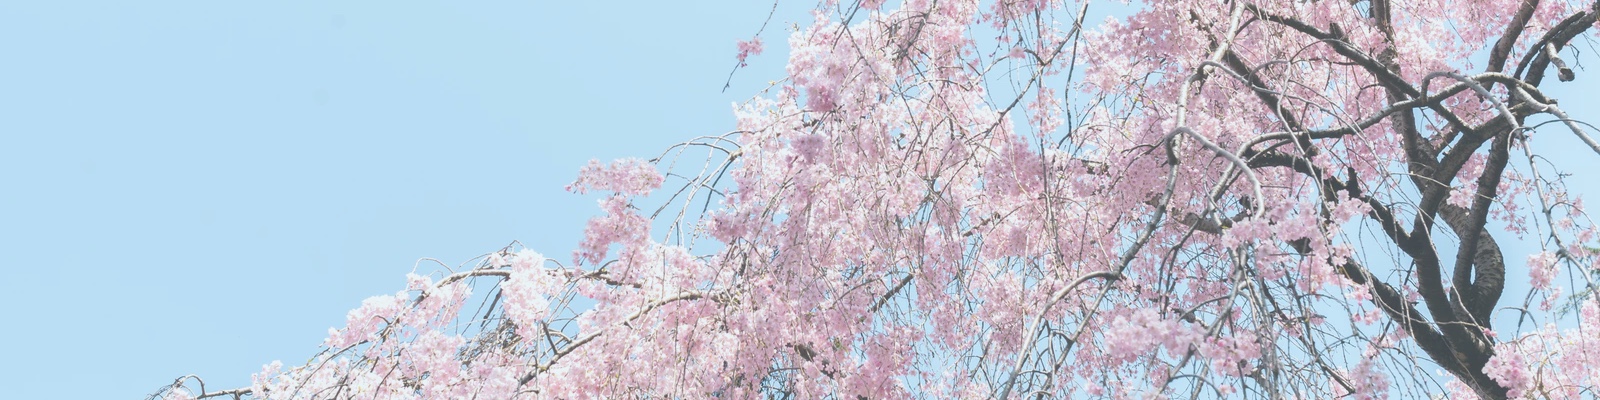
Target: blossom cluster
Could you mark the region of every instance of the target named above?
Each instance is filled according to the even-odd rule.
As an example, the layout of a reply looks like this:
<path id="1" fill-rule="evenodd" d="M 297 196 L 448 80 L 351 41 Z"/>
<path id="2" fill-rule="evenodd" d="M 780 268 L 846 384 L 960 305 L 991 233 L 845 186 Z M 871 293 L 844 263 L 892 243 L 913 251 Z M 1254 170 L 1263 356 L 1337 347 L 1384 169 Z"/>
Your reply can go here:
<path id="1" fill-rule="evenodd" d="M 303 365 L 269 364 L 248 391 L 262 398 L 927 398 L 1244 396 L 1270 398 L 1380 398 L 1452 388 L 1483 397 L 1577 397 L 1600 388 L 1600 309 L 1592 290 L 1571 297 L 1582 304 L 1578 326 L 1499 338 L 1492 327 L 1505 280 L 1526 278 L 1535 290 L 1560 293 L 1564 264 L 1572 279 L 1590 274 L 1600 233 L 1549 172 L 1507 170 L 1506 157 L 1537 145 L 1521 122 L 1534 112 L 1556 112 L 1527 73 L 1480 65 L 1482 49 L 1493 47 L 1499 64 L 1548 59 L 1540 39 L 1582 27 L 1597 3 L 1432 0 L 1419 2 L 1159 1 L 1095 28 L 1082 5 L 1058 0 L 823 1 L 788 37 L 787 75 L 772 92 L 735 106 L 736 131 L 690 142 L 721 150 L 701 171 L 663 171 L 647 160 L 591 161 L 568 190 L 602 195 L 568 266 L 528 250 L 494 252 L 470 269 L 440 277 L 410 276 L 405 292 L 368 299 L 328 336 L 324 351 Z M 1551 250 L 1528 257 L 1526 275 L 1504 265 L 1505 235 L 1484 233 L 1491 215 L 1516 232 L 1535 231 Z M 1411 379 L 1392 366 L 1418 364 L 1449 370 L 1442 383 Z M 640 209 L 670 178 L 682 186 L 654 214 Z M 765 50 L 758 38 L 737 43 L 740 64 Z M 487 307 L 462 316 L 463 305 L 478 298 Z M 197 395 L 175 386 L 168 398 Z M 1436 250 L 1456 245 L 1462 257 Z"/>

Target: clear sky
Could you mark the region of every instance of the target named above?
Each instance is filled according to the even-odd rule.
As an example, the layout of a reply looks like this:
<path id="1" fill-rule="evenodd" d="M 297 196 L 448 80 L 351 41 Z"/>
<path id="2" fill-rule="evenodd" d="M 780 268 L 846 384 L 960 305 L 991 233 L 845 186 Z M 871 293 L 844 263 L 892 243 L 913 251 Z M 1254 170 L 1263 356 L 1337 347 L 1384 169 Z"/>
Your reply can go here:
<path id="1" fill-rule="evenodd" d="M 161 1 L 0 1 L 0 262 L 3 266 L 0 384 L 6 398 L 139 398 L 184 373 L 200 374 L 212 389 L 245 385 L 264 363 L 280 359 L 292 364 L 313 354 L 329 327 L 342 326 L 345 313 L 366 297 L 399 291 L 419 258 L 433 257 L 454 265 L 518 240 L 545 254 L 567 260 L 598 197 L 569 194 L 562 189 L 590 158 L 653 157 L 673 142 L 733 129 L 732 102 L 747 98 L 782 74 L 785 23 L 767 28 L 769 56 L 754 59 L 723 94 L 739 40 L 754 35 L 773 5 L 762 1 L 616 2 L 492 1 L 471 2 L 291 1 L 235 2 Z M 804 17 L 806 4 L 791 2 L 782 13 Z"/>
<path id="2" fill-rule="evenodd" d="M 138 398 L 184 374 L 199 374 L 212 390 L 240 386 L 265 363 L 281 359 L 292 364 L 313 354 L 329 327 L 342 325 L 345 313 L 366 297 L 397 291 L 420 258 L 433 257 L 453 265 L 516 241 L 563 260 L 577 244 L 583 221 L 596 213 L 594 198 L 562 191 L 586 160 L 653 156 L 673 142 L 732 129 L 731 103 L 746 98 L 781 74 L 787 27 L 810 3 L 787 0 L 764 36 L 769 53 L 752 61 L 722 93 L 735 53 L 734 41 L 755 34 L 773 3 L 751 0 L 598 2 L 508 1 L 455 2 L 303 1 L 236 2 L 160 1 L 13 1 L 0 4 L 0 255 L 4 328 L 0 330 L 0 385 L 8 398 Z M 1592 102 L 1573 102 L 1574 114 L 1600 115 Z"/>

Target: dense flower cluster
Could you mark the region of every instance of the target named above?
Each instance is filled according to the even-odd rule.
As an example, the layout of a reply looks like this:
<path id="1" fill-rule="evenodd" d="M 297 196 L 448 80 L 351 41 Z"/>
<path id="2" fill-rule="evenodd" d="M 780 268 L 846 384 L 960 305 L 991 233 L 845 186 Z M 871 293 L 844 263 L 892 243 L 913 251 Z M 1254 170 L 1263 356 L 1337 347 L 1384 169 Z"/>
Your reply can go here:
<path id="1" fill-rule="evenodd" d="M 1539 89 L 1547 74 L 1567 74 L 1561 51 L 1594 24 L 1600 3 L 1587 0 L 1156 1 L 1095 28 L 1087 4 L 1055 0 L 825 1 L 789 37 L 788 75 L 773 91 L 736 106 L 737 131 L 686 143 L 716 150 L 702 171 L 672 171 L 682 185 L 652 214 L 640 209 L 667 180 L 651 161 L 590 162 L 568 190 L 604 195 L 568 267 L 528 250 L 495 252 L 472 269 L 434 280 L 413 276 L 406 292 L 369 299 L 325 343 L 326 350 L 302 366 L 268 365 L 246 392 L 261 398 L 877 398 L 1140 397 L 1381 398 L 1438 395 L 1572 398 L 1594 394 L 1600 382 L 1600 312 L 1593 283 L 1562 289 L 1598 274 L 1595 225 L 1538 153 L 1541 135 L 1592 135 L 1577 123 L 1533 125 L 1529 118 L 1572 119 Z M 1519 307 L 1547 328 L 1525 333 L 1507 325 L 1507 280 L 1524 278 L 1554 306 L 1582 304 L 1576 317 Z M 1544 247 L 1523 266 L 1505 262 L 1501 241 L 1525 238 Z M 485 309 L 462 318 L 458 313 L 481 281 L 491 282 Z M 758 38 L 738 43 L 740 63 L 764 50 Z M 179 384 L 166 397 L 199 396 Z"/>
<path id="2" fill-rule="evenodd" d="M 1552 325 L 1496 345 L 1498 354 L 1488 362 L 1484 372 L 1509 389 L 1509 397 L 1516 398 L 1541 399 L 1583 398 L 1594 394 L 1595 387 L 1600 386 L 1600 337 L 1600 299 L 1590 298 L 1581 305 L 1581 325 L 1571 329 L 1560 329 Z"/>

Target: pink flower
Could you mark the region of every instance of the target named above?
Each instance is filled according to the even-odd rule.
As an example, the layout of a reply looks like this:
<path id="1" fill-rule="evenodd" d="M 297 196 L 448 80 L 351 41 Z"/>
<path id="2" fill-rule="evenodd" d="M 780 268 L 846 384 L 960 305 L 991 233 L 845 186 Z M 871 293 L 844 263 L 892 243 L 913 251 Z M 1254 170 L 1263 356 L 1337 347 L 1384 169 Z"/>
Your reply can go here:
<path id="1" fill-rule="evenodd" d="M 1519 398 L 1530 385 L 1531 380 L 1524 362 L 1520 354 L 1510 348 L 1503 348 L 1484 365 L 1483 373 L 1508 389 L 1508 396 L 1512 398 Z"/>
<path id="2" fill-rule="evenodd" d="M 628 158 L 614 161 L 608 165 L 601 165 L 598 160 L 592 160 L 581 169 L 577 180 L 567 186 L 568 190 L 582 195 L 590 190 L 609 191 L 627 195 L 644 195 L 659 187 L 664 179 L 652 164 L 640 159 Z"/>
<path id="3" fill-rule="evenodd" d="M 1527 263 L 1531 285 L 1534 289 L 1543 290 L 1547 289 L 1557 274 L 1558 270 L 1556 265 L 1557 259 L 1555 255 L 1549 252 L 1540 252 L 1530 255 L 1527 259 Z"/>
<path id="4" fill-rule="evenodd" d="M 737 58 L 741 66 L 747 66 L 746 60 L 749 56 L 760 55 L 764 49 L 762 39 L 758 36 L 748 41 L 741 40 L 736 42 L 738 50 Z"/>

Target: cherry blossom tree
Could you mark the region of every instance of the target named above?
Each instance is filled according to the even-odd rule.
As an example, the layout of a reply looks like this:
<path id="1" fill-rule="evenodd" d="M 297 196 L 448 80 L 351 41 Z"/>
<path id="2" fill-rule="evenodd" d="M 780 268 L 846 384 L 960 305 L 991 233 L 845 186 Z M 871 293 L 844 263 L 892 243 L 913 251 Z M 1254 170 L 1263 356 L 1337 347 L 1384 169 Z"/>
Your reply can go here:
<path id="1" fill-rule="evenodd" d="M 584 166 L 570 191 L 599 194 L 601 214 L 589 222 L 579 249 L 558 261 L 515 244 L 438 275 L 410 275 L 403 291 L 366 300 L 306 363 L 266 365 L 249 387 L 216 391 L 190 375 L 161 389 L 159 398 L 950 398 L 1592 398 L 1600 395 L 1600 233 L 1563 171 L 1597 159 L 1552 157 L 1546 136 L 1575 136 L 1599 158 L 1593 127 L 1566 113 L 1542 87 L 1582 78 L 1566 62 L 1595 27 L 1600 2 L 1589 0 L 1245 0 L 1156 1 L 1101 23 L 1088 16 L 1123 5 L 1051 0 L 826 0 L 788 36 L 787 76 L 736 108 L 737 131 L 691 139 L 650 160 L 630 159 Z M 737 44 L 740 66 L 759 56 L 765 45 L 758 39 Z M 1537 249 L 1524 259 L 1511 249 Z"/>

